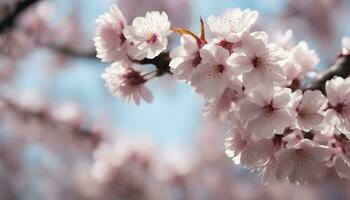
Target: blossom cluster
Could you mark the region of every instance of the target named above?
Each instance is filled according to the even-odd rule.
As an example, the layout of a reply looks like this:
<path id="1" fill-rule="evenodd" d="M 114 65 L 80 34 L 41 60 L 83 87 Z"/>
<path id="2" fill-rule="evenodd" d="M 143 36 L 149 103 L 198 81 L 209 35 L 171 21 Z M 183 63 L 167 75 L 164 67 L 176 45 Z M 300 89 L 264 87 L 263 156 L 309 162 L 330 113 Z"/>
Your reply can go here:
<path id="1" fill-rule="evenodd" d="M 106 80 L 106 85 L 112 92 L 119 96 L 125 97 L 127 101 L 133 100 L 138 105 L 142 97 L 146 102 L 151 102 L 153 98 L 152 93 L 143 85 L 148 81 L 147 75 L 152 75 L 152 72 L 143 74 L 133 68 L 133 64 L 144 59 L 153 59 L 166 49 L 168 44 L 168 37 L 171 33 L 171 26 L 166 12 L 148 12 L 145 17 L 137 17 L 133 20 L 132 25 L 128 25 L 125 18 L 117 6 L 113 5 L 108 12 L 102 15 L 97 19 L 98 26 L 97 31 L 97 35 L 94 39 L 97 55 L 102 61 L 112 63 L 111 67 L 107 68 L 102 77 Z"/>
<path id="2" fill-rule="evenodd" d="M 261 31 L 253 31 L 259 12 L 248 9 L 227 9 L 222 16 L 209 16 L 205 24 L 201 18 L 201 32 L 200 37 L 185 28 L 172 27 L 165 12 L 149 12 L 143 17 L 136 17 L 129 26 L 117 6 L 112 6 L 109 12 L 99 17 L 95 44 L 98 56 L 102 61 L 112 63 L 102 76 L 111 92 L 128 100 L 134 100 L 137 105 L 142 98 L 149 102 L 153 100 L 152 93 L 143 85 L 149 80 L 146 76 L 158 74 L 152 72 L 144 74 L 134 69 L 132 65 L 143 63 L 144 60 L 157 60 L 168 47 L 168 36 L 173 32 L 181 34 L 181 44 L 169 53 L 170 59 L 169 67 L 175 78 L 183 81 L 191 86 L 195 92 L 205 100 L 204 114 L 224 122 L 229 122 L 231 127 L 227 133 L 226 154 L 235 162 L 251 170 L 258 170 L 264 184 L 277 180 L 282 181 L 287 180 L 296 184 L 308 183 L 324 177 L 329 170 L 335 169 L 340 178 L 350 178 L 350 97 L 350 78 L 335 77 L 325 83 L 325 94 L 320 90 L 306 90 L 301 87 L 306 77 L 315 72 L 315 68 L 320 59 L 305 41 L 295 42 L 291 29 L 277 37 L 269 37 L 268 33 Z M 342 56 L 349 56 L 349 39 L 344 38 Z M 205 34 L 205 27 L 208 27 L 209 34 Z"/>

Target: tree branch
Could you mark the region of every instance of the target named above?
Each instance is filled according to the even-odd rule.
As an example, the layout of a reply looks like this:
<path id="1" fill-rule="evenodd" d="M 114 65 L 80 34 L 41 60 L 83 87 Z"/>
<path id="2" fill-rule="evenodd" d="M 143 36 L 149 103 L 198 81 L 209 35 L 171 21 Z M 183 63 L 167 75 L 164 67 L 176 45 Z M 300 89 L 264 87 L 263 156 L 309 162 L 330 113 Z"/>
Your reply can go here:
<path id="1" fill-rule="evenodd" d="M 135 63 L 142 64 L 153 64 L 156 68 L 158 70 L 157 72 L 157 76 L 161 76 L 165 74 L 172 74 L 169 64 L 171 60 L 169 52 L 166 52 L 162 53 L 153 59 L 150 59 L 146 58 L 140 61 L 134 61 Z"/>
<path id="2" fill-rule="evenodd" d="M 2 33 L 13 26 L 16 21 L 17 17 L 28 8 L 41 0 L 23 0 L 18 2 L 13 11 L 3 18 L 0 22 L 0 34 Z"/>
<path id="3" fill-rule="evenodd" d="M 47 47 L 50 49 L 57 52 L 69 57 L 85 58 L 88 59 L 97 59 L 96 55 L 96 51 L 94 50 L 78 50 L 65 46 L 60 46 L 52 44 L 48 45 Z"/>
<path id="4" fill-rule="evenodd" d="M 143 65 L 150 64 L 154 65 L 156 67 L 157 71 L 156 77 L 157 76 L 161 76 L 165 74 L 172 74 L 169 64 L 171 60 L 169 53 L 170 52 L 164 52 L 159 55 L 153 59 L 150 59 L 146 58 L 140 61 L 138 60 L 133 60 L 135 63 Z M 64 46 L 60 46 L 52 44 L 51 44 L 47 46 L 49 47 L 48 48 L 54 51 L 56 51 L 70 57 L 84 58 L 89 59 L 97 59 L 95 50 L 85 50 L 83 51 Z"/>
<path id="5" fill-rule="evenodd" d="M 329 69 L 322 73 L 312 82 L 302 89 L 305 90 L 320 90 L 323 94 L 327 93 L 325 91 L 325 83 L 329 80 L 333 78 L 335 76 L 339 76 L 345 78 L 349 76 L 350 74 L 350 55 L 342 55 L 337 58 L 337 59 L 334 65 L 329 68 Z"/>

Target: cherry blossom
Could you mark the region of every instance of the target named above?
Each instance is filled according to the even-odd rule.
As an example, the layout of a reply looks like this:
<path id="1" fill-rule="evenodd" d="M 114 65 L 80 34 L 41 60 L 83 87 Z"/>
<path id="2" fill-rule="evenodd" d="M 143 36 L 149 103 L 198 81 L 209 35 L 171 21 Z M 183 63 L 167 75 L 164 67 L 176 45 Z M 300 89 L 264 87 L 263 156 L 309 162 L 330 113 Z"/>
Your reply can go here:
<path id="1" fill-rule="evenodd" d="M 227 41 L 233 43 L 240 41 L 243 34 L 248 32 L 251 27 L 256 21 L 258 17 L 258 11 L 252 11 L 249 9 L 242 10 L 238 9 L 227 9 L 224 13 L 222 17 L 211 16 L 207 19 L 209 27 L 210 31 L 211 31 Z"/>
<path id="2" fill-rule="evenodd" d="M 283 70 L 287 79 L 287 83 L 285 84 L 289 85 L 293 84 L 293 81 L 300 81 L 304 79 L 305 75 L 315 70 L 316 65 L 319 63 L 319 58 L 315 51 L 309 48 L 307 43 L 304 41 L 300 41 L 297 45 L 293 46 L 289 45 L 287 49 L 289 53 L 289 56 L 284 59 L 282 59 L 279 63 Z M 284 45 L 282 44 L 278 44 L 282 46 Z"/>
<path id="3" fill-rule="evenodd" d="M 250 132 L 244 129 L 243 125 L 238 121 L 234 123 L 234 124 L 229 130 L 226 134 L 227 134 L 226 140 L 225 143 L 226 150 L 225 152 L 228 157 L 232 158 L 233 162 L 237 163 L 235 164 L 240 164 L 240 159 L 242 151 L 246 148 L 249 143 L 253 142 Z"/>
<path id="4" fill-rule="evenodd" d="M 277 54 L 277 50 L 270 45 L 266 45 L 264 41 L 255 37 L 250 35 L 246 35 L 242 40 L 242 44 L 241 49 L 243 53 L 239 52 L 231 55 L 227 62 L 232 66 L 234 73 L 239 74 L 243 74 L 243 85 L 249 89 L 254 87 L 258 85 L 271 85 L 275 82 L 281 82 L 285 80 L 285 75 L 278 62 L 280 59 L 279 55 Z"/>
<path id="5" fill-rule="evenodd" d="M 265 185 L 269 184 L 277 180 L 276 173 L 277 166 L 277 162 L 275 158 L 271 158 L 264 168 L 260 171 L 259 175 L 261 178 L 261 182 Z"/>
<path id="6" fill-rule="evenodd" d="M 253 89 L 248 95 L 246 99 L 242 100 L 240 107 L 239 113 L 242 118 L 247 121 L 248 125 L 248 130 L 252 131 L 257 137 L 262 138 L 266 138 L 270 137 L 274 134 L 283 134 L 284 129 L 288 127 L 293 124 L 294 120 L 288 106 L 291 96 L 291 90 L 287 88 L 279 88 L 275 87 L 270 88 L 266 87 L 259 87 Z"/>
<path id="7" fill-rule="evenodd" d="M 313 91 L 307 90 L 303 93 L 299 90 L 292 94 L 292 107 L 296 114 L 296 128 L 298 128 L 304 131 L 317 130 L 321 129 L 321 124 L 323 120 L 323 115 L 324 113 L 322 111 L 326 102 L 326 98 L 323 96 L 321 92 L 317 90 Z"/>
<path id="8" fill-rule="evenodd" d="M 232 199 L 294 199 L 321 200 L 335 195 L 335 199 L 349 199 L 348 184 L 350 173 L 350 37 L 344 37 L 340 48 L 334 50 L 333 41 L 340 41 L 338 31 L 348 29 L 346 25 L 338 30 L 329 26 L 332 18 L 342 12 L 328 12 L 347 2 L 339 0 L 288 0 L 287 11 L 276 19 L 275 12 L 263 17 L 266 21 L 258 22 L 258 12 L 247 9 L 230 8 L 223 13 L 209 17 L 206 22 L 196 14 L 193 18 L 200 23 L 188 25 L 193 21 L 189 12 L 190 0 L 119 0 L 118 5 L 113 5 L 94 22 L 83 15 L 94 6 L 64 5 L 68 12 L 57 12 L 62 5 L 57 5 L 51 1 L 29 0 L 0 0 L 0 80 L 1 84 L 0 103 L 0 199 L 20 199 L 25 194 L 25 199 L 122 199 L 130 200 L 209 199 L 227 200 Z M 122 137 L 121 133 L 129 135 L 146 135 L 151 129 L 183 131 L 177 126 L 182 126 L 179 113 L 185 115 L 192 111 L 198 111 L 198 106 L 203 106 L 201 113 L 193 112 L 201 121 L 190 125 L 200 126 L 195 137 L 185 138 L 193 141 L 166 141 L 156 151 L 146 138 Z M 275 36 L 269 32 L 276 30 L 275 26 L 291 16 L 305 17 L 315 27 L 319 27 L 317 33 L 327 37 L 322 38 L 324 46 L 315 45 L 320 51 L 320 57 L 313 48 L 315 39 L 307 36 L 306 40 L 296 41 L 291 30 Z M 154 86 L 159 94 L 165 89 L 167 98 L 162 98 L 152 106 L 143 105 L 129 109 L 112 109 L 110 99 L 94 89 L 88 91 L 89 95 L 97 95 L 93 102 L 85 102 L 86 88 L 73 87 L 78 85 L 91 86 L 100 72 L 105 89 L 122 100 L 140 105 L 141 101 L 152 102 L 153 96 L 148 87 Z M 141 124 L 129 123 L 125 115 L 144 111 L 149 118 L 165 116 L 175 123 L 163 123 L 162 119 L 149 119 L 142 121 L 150 130 L 138 130 Z M 195 109 L 159 114 L 167 103 L 179 109 L 195 105 Z M 179 98 L 185 89 L 192 89 L 199 101 L 193 98 Z M 262 183 L 271 185 L 263 188 L 242 167 L 260 177 Z M 308 27 L 297 26 L 295 32 L 300 36 L 307 34 Z M 94 39 L 86 32 L 86 27 L 97 26 Z M 317 69 L 318 62 L 325 64 L 335 59 L 334 65 Z M 333 21 L 342 26 L 345 18 L 340 17 Z M 310 186 L 296 187 L 290 184 L 310 184 Z M 112 0 L 102 0 L 102 8 Z M 98 65 L 106 65 L 106 69 L 101 71 Z M 129 128 L 138 129 L 136 133 L 129 132 Z M 288 26 L 293 26 L 295 22 L 282 24 Z M 90 107 L 97 108 L 97 112 L 91 112 Z M 75 80 L 80 75 L 85 77 L 81 80 Z M 184 86 L 178 90 L 179 83 Z M 179 150 L 178 145 L 186 147 Z"/>
<path id="9" fill-rule="evenodd" d="M 280 46 L 282 48 L 286 50 L 291 50 L 295 45 L 295 41 L 293 31 L 290 29 L 288 29 L 284 34 L 280 33 L 279 32 L 274 35 L 274 42 Z"/>
<path id="10" fill-rule="evenodd" d="M 151 103 L 153 96 L 146 87 L 145 82 L 168 73 L 192 86 L 193 91 L 203 97 L 204 103 L 203 115 L 221 125 L 230 125 L 225 142 L 226 155 L 236 163 L 250 170 L 257 170 L 263 184 L 287 180 L 295 184 L 304 184 L 323 177 L 328 168 L 334 168 L 340 177 L 350 178 L 350 162 L 347 142 L 350 137 L 350 79 L 337 77 L 327 81 L 324 76 L 318 76 L 309 84 L 305 84 L 305 77 L 311 73 L 316 73 L 315 69 L 320 59 L 314 50 L 310 48 L 306 41 L 294 41 L 292 29 L 272 38 L 275 43 L 269 41 L 269 34 L 263 31 L 255 32 L 250 31 L 258 18 L 258 11 L 234 9 L 227 9 L 221 17 L 210 16 L 207 21 L 209 34 L 206 34 L 206 26 L 201 18 L 200 35 L 185 28 L 171 26 L 166 13 L 154 11 L 147 13 L 145 17 L 136 17 L 131 25 L 126 25 L 121 13 L 111 21 L 108 13 L 101 17 L 97 35 L 100 39 L 95 39 L 96 48 L 102 60 L 114 62 L 101 77 L 106 80 L 106 85 L 113 94 L 121 97 L 128 101 L 132 100 L 138 105 L 142 99 Z M 176 46 L 168 45 L 168 37 L 172 30 L 180 35 L 180 44 Z M 153 64 L 155 71 L 144 73 L 134 70 L 132 65 L 143 65 Z M 343 51 L 338 58 L 347 60 L 349 42 L 343 38 Z M 115 28 L 117 33 L 113 38 L 109 38 L 110 34 L 104 34 L 102 28 L 105 23 L 108 30 Z M 111 46 L 103 46 L 101 41 L 111 41 L 116 40 Z M 99 171 L 108 173 L 109 169 L 101 165 Z M 115 53 L 123 56 L 116 57 L 110 56 L 108 50 Z M 120 22 L 118 27 L 112 26 L 117 18 Z M 325 77 L 331 77 L 334 69 L 332 68 Z M 100 176 L 104 180 L 104 174 L 94 174 Z M 319 81 L 324 81 L 321 86 L 317 85 Z"/>
<path id="11" fill-rule="evenodd" d="M 328 101 L 328 107 L 326 111 L 325 120 L 329 125 L 342 133 L 346 134 L 350 134 L 350 95 L 349 97 L 350 91 L 350 79 L 344 79 L 340 77 L 336 77 L 331 80 L 327 81 L 325 87 L 327 95 Z"/>
<path id="12" fill-rule="evenodd" d="M 125 51 L 122 46 L 125 42 L 125 39 L 123 35 L 123 30 L 126 25 L 126 21 L 123 15 L 117 6 L 113 5 L 108 12 L 103 15 L 99 16 L 97 20 L 96 19 L 97 25 L 97 35 L 94 39 L 96 49 L 97 53 L 97 57 L 101 59 L 104 62 L 113 62 L 125 57 L 126 55 Z"/>
<path id="13" fill-rule="evenodd" d="M 146 102 L 152 102 L 153 98 L 152 94 L 147 87 L 144 86 L 144 84 L 147 80 L 142 77 L 139 72 L 134 70 L 132 67 L 125 63 L 121 62 L 116 62 L 109 66 L 102 75 L 102 77 L 105 81 L 108 88 L 112 94 L 122 97 L 128 102 L 132 100 L 139 106 L 142 97 Z"/>
<path id="14" fill-rule="evenodd" d="M 183 35 L 181 38 L 181 46 L 177 47 L 169 54 L 172 59 L 169 65 L 174 73 L 174 76 L 179 79 L 182 80 L 190 81 L 193 72 L 196 67 L 200 64 L 201 60 L 199 49 L 200 49 L 197 43 L 196 39 L 191 36 L 187 35 Z"/>
<path id="15" fill-rule="evenodd" d="M 241 153 L 240 162 L 243 166 L 249 169 L 254 169 L 260 167 L 265 166 L 268 162 L 273 156 L 275 152 L 275 147 L 272 140 L 263 138 L 257 141 L 251 143 L 246 146 Z"/>
<path id="16" fill-rule="evenodd" d="M 165 50 L 168 44 L 168 37 L 171 33 L 170 26 L 171 26 L 166 13 L 165 12 L 159 13 L 161 12 L 152 11 L 154 12 L 147 12 L 145 17 L 137 17 L 133 20 L 132 25 L 126 27 L 123 31 L 125 38 L 132 43 L 128 50 L 129 55 L 134 58 L 140 60 L 144 58 L 152 59 L 158 55 L 164 50 Z"/>
<path id="17" fill-rule="evenodd" d="M 214 98 L 207 101 L 205 106 L 204 108 L 203 115 L 206 116 L 210 117 L 212 119 L 218 119 L 222 121 L 225 121 L 230 113 L 233 112 L 237 112 L 239 107 L 238 105 L 241 99 L 243 99 L 245 96 L 243 89 L 242 83 L 238 80 L 234 81 L 232 81 L 232 83 L 226 88 L 222 94 Z"/>
<path id="18" fill-rule="evenodd" d="M 286 177 L 291 182 L 295 184 L 301 184 L 321 178 L 325 175 L 327 168 L 327 163 L 330 159 L 332 155 L 332 151 L 325 146 L 319 145 L 312 141 L 307 139 L 302 139 L 299 143 L 295 145 L 290 148 L 284 149 L 276 153 L 277 161 L 276 177 L 280 180 L 284 180 Z"/>
<path id="19" fill-rule="evenodd" d="M 307 72 L 315 69 L 315 67 L 319 62 L 319 58 L 315 51 L 309 48 L 307 43 L 304 41 L 300 41 L 291 51 L 291 52 L 295 62 L 298 64 L 303 72 Z"/>
<path id="20" fill-rule="evenodd" d="M 338 155 L 335 159 L 335 161 L 334 166 L 336 171 L 339 176 L 339 177 L 344 178 L 350 179 L 350 141 L 344 138 L 341 142 L 340 140 L 341 145 L 339 149 L 338 150 Z"/>
<path id="21" fill-rule="evenodd" d="M 216 45 L 208 44 L 203 46 L 200 50 L 201 64 L 199 64 L 193 72 L 191 80 L 191 84 L 195 91 L 199 93 L 204 95 L 205 97 L 212 98 L 223 93 L 226 88 L 229 84 L 229 81 L 234 78 L 230 67 L 226 61 L 229 56 L 229 52 L 225 49 Z"/>

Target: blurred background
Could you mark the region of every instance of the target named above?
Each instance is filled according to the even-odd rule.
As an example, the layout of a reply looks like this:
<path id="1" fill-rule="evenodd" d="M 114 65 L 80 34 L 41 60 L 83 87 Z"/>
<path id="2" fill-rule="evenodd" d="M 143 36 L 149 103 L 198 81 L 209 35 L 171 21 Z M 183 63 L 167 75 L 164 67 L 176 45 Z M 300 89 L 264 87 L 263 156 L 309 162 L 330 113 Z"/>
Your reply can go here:
<path id="1" fill-rule="evenodd" d="M 174 26 L 187 28 L 198 33 L 200 15 L 205 19 L 211 15 L 221 15 L 226 8 L 250 8 L 260 11 L 259 19 L 255 29 L 267 31 L 271 36 L 292 29 L 297 40 L 305 40 L 319 54 L 321 61 L 318 67 L 320 71 L 331 65 L 341 48 L 341 37 L 350 35 L 349 16 L 350 1 L 344 0 L 267 0 L 263 2 L 258 0 L 121 0 L 117 1 L 107 0 L 0 0 L 0 150 L 0 200 L 23 199 L 27 200 L 54 199 L 189 199 L 311 199 L 349 199 L 348 182 L 335 179 L 331 172 L 327 181 L 300 187 L 293 186 L 287 183 L 264 186 L 260 183 L 257 174 L 249 172 L 233 164 L 224 154 L 225 126 L 202 118 L 203 101 L 185 84 L 166 75 L 147 84 L 155 96 L 153 103 L 149 104 L 142 102 L 140 106 L 125 103 L 108 92 L 100 75 L 108 65 L 95 58 L 93 39 L 95 33 L 97 16 L 106 12 L 113 3 L 117 4 L 130 23 L 135 16 L 143 16 L 147 11 L 158 10 L 167 12 Z M 14 17 L 12 23 L 6 24 L 18 7 L 30 1 L 30 6 Z M 172 36 L 171 47 L 177 46 L 178 36 Z"/>

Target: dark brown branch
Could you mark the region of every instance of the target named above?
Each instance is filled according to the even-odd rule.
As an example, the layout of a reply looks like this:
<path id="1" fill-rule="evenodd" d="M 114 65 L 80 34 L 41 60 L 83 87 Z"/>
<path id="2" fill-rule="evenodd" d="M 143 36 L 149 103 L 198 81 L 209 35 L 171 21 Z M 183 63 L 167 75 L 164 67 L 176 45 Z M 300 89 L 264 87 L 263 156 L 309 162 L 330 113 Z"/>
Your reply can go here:
<path id="1" fill-rule="evenodd" d="M 345 78 L 349 76 L 350 74 L 350 55 L 342 55 L 337 58 L 337 59 L 334 65 L 332 66 L 327 70 L 323 73 L 320 74 L 315 80 L 305 87 L 304 86 L 303 90 L 320 90 L 325 94 L 325 82 L 331 79 L 335 76 L 339 76 Z"/>
<path id="2" fill-rule="evenodd" d="M 83 58 L 90 59 L 97 59 L 96 55 L 96 51 L 94 50 L 78 50 L 70 47 L 64 46 L 60 46 L 51 44 L 47 46 L 49 47 L 48 48 L 54 51 L 62 54 L 69 57 Z"/>
<path id="3" fill-rule="evenodd" d="M 0 34 L 12 27 L 15 23 L 18 16 L 31 6 L 40 1 L 42 0 L 21 0 L 23 1 L 19 1 L 12 12 L 11 12 L 0 21 Z"/>
<path id="4" fill-rule="evenodd" d="M 159 55 L 153 59 L 150 59 L 146 58 L 140 61 L 136 60 L 134 60 L 135 63 L 143 65 L 150 64 L 154 65 L 156 67 L 157 71 L 157 76 L 161 76 L 165 74 L 173 74 L 171 73 L 169 64 L 171 60 L 169 53 L 170 52 L 164 52 Z M 51 44 L 47 46 L 50 49 L 57 52 L 69 57 L 83 58 L 90 59 L 97 59 L 95 50 L 77 50 L 73 48 L 64 46 L 60 46 Z"/>
<path id="5" fill-rule="evenodd" d="M 153 64 L 156 68 L 158 70 L 157 72 L 157 76 L 161 76 L 165 74 L 172 74 L 169 64 L 171 60 L 169 53 L 170 52 L 166 52 L 162 53 L 158 56 L 153 59 L 148 59 L 146 58 L 140 61 L 135 61 L 136 63 L 141 64 Z"/>

